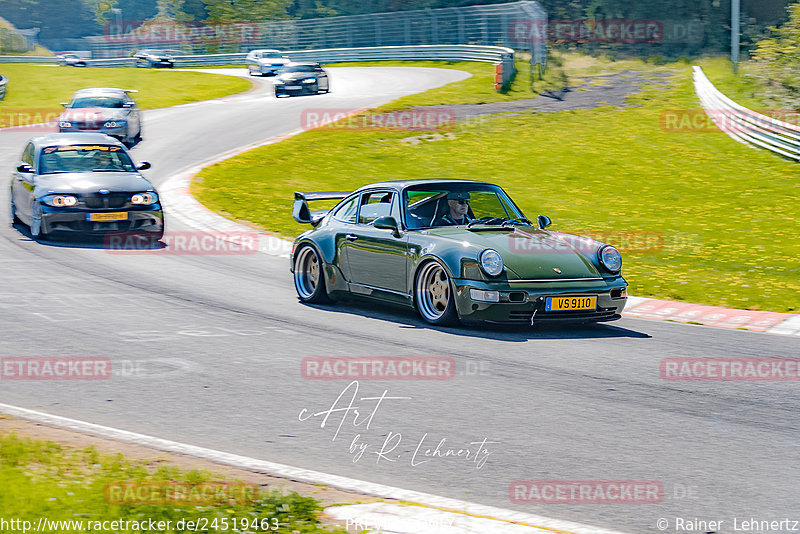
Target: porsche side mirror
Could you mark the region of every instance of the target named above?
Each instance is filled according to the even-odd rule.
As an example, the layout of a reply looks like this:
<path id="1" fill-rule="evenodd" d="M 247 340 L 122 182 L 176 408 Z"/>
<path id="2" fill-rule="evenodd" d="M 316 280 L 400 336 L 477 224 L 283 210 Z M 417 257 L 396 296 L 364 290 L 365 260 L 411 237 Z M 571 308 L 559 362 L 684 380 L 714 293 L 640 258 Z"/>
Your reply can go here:
<path id="1" fill-rule="evenodd" d="M 145 161 L 144 161 L 140 163 L 140 164 L 137 168 L 137 170 L 146 170 L 151 168 L 151 164 L 149 162 Z"/>
<path id="2" fill-rule="evenodd" d="M 32 173 L 33 171 L 32 166 L 26 163 L 21 163 L 23 164 L 19 164 L 16 168 L 17 172 L 24 173 Z"/>
<path id="3" fill-rule="evenodd" d="M 392 230 L 395 237 L 399 237 L 400 233 L 398 224 L 395 218 L 388 216 L 380 217 L 374 220 L 372 224 L 375 228 L 382 229 Z"/>
<path id="4" fill-rule="evenodd" d="M 537 218 L 537 222 L 539 229 L 543 229 L 551 225 L 552 223 L 550 219 L 550 218 L 545 215 L 538 215 Z"/>

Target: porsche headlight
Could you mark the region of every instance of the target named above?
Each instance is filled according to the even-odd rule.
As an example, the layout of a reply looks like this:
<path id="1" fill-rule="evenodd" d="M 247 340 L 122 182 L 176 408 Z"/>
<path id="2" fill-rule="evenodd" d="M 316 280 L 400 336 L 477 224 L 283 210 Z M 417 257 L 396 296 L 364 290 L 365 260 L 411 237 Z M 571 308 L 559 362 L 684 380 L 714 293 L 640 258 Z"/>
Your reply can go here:
<path id="1" fill-rule="evenodd" d="M 134 204 L 143 205 L 150 205 L 158 201 L 158 195 L 154 192 L 147 192 L 145 193 L 134 194 L 131 198 L 131 202 Z"/>
<path id="2" fill-rule="evenodd" d="M 313 78 L 308 78 L 303 80 L 302 81 L 301 83 L 307 84 L 314 83 L 317 81 Z"/>
<path id="3" fill-rule="evenodd" d="M 500 254 L 496 250 L 490 249 L 486 249 L 479 255 L 479 261 L 484 272 L 490 276 L 498 276 L 503 272 L 504 266 L 503 260 Z"/>
<path id="4" fill-rule="evenodd" d="M 77 199 L 75 196 L 67 195 L 47 195 L 41 199 L 46 205 L 54 207 L 69 207 L 73 206 L 77 204 Z"/>
<path id="5" fill-rule="evenodd" d="M 619 272 L 622 265 L 622 260 L 621 255 L 617 249 L 610 245 L 606 245 L 598 251 L 598 257 L 600 262 L 605 268 L 614 273 Z"/>

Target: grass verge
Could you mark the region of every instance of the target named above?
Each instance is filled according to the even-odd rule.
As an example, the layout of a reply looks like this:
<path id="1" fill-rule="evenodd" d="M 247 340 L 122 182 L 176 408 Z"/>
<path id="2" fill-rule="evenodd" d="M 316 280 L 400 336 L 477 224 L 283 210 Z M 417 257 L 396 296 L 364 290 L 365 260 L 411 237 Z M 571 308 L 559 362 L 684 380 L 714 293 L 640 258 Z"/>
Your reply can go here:
<path id="1" fill-rule="evenodd" d="M 133 522 L 169 521 L 169 528 L 157 530 L 166 533 L 198 531 L 207 532 L 230 532 L 235 519 L 239 532 L 277 532 L 299 534 L 346 533 L 342 530 L 330 531 L 322 527 L 319 518 L 321 507 L 315 499 L 292 492 L 285 495 L 278 491 L 261 492 L 252 498 L 235 499 L 242 494 L 232 490 L 223 494 L 234 499 L 219 498 L 219 494 L 207 491 L 203 497 L 198 488 L 218 488 L 220 480 L 210 473 L 197 470 L 184 471 L 156 462 L 133 461 L 118 455 L 101 454 L 94 447 L 78 448 L 65 447 L 53 442 L 20 437 L 15 433 L 0 435 L 0 510 L 6 511 L 5 520 L 29 521 L 35 527 L 42 516 L 51 522 L 43 531 L 54 533 L 115 531 L 121 533 L 149 531 L 135 528 Z M 195 495 L 202 498 L 192 504 L 150 504 L 136 500 L 155 500 L 168 493 L 155 488 L 169 488 L 177 495 L 184 488 L 197 488 Z M 125 504 L 116 504 L 112 488 L 119 488 L 123 483 L 129 484 L 137 490 L 123 493 Z M 119 528 L 100 527 L 92 528 L 95 523 L 114 520 L 130 522 L 117 524 Z M 179 520 L 192 521 L 201 528 L 179 528 Z M 251 528 L 255 520 L 261 526 L 279 524 L 278 530 Z M 60 521 L 73 521 L 71 525 L 52 523 Z M 82 521 L 79 528 L 75 521 Z M 211 481 L 218 483 L 202 485 Z"/>
<path id="2" fill-rule="evenodd" d="M 138 90 L 135 99 L 142 109 L 162 108 L 190 102 L 212 99 L 248 90 L 253 86 L 251 81 L 235 77 L 197 72 L 184 72 L 164 70 L 128 68 L 80 68 L 22 64 L 3 64 L 2 73 L 9 78 L 5 100 L 0 103 L 0 127 L 35 123 L 54 118 L 64 109 L 58 103 L 68 101 L 75 90 L 91 87 L 115 87 Z"/>
<path id="3" fill-rule="evenodd" d="M 770 153 L 747 147 L 712 129 L 671 132 L 662 127 L 662 112 L 673 110 L 699 111 L 688 63 L 653 65 L 634 60 L 612 63 L 593 58 L 569 57 L 563 62 L 567 75 L 580 77 L 627 70 L 665 76 L 644 81 L 640 91 L 629 98 L 631 107 L 606 107 L 550 113 L 520 112 L 460 126 L 448 136 L 420 135 L 407 131 L 324 129 L 310 131 L 276 144 L 261 147 L 201 171 L 192 190 L 205 205 L 235 219 L 245 220 L 292 238 L 304 229 L 290 218 L 293 191 L 350 190 L 373 181 L 424 177 L 481 179 L 502 185 L 530 217 L 542 212 L 555 220 L 554 229 L 576 233 L 619 233 L 606 240 L 623 248 L 626 274 L 631 294 L 746 309 L 795 312 L 800 291 L 800 241 L 795 238 L 800 219 L 797 166 Z M 720 88 L 749 105 L 758 104 L 750 78 L 728 74 L 729 64 L 719 58 L 701 61 L 708 75 Z M 466 81 L 398 101 L 407 104 L 450 104 L 474 97 L 449 93 L 472 90 Z M 290 175 L 282 179 L 264 171 L 263 161 L 292 161 L 292 166 L 325 169 L 321 173 Z M 626 236 L 659 235 L 658 245 L 641 251 L 623 242 Z"/>

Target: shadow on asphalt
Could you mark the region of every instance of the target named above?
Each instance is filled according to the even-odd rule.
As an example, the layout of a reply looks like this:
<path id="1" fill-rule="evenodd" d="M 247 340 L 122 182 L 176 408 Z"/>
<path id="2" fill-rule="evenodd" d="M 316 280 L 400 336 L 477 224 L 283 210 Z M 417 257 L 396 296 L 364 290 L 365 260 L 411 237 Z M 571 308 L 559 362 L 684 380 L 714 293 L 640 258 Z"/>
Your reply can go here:
<path id="1" fill-rule="evenodd" d="M 524 325 L 500 325 L 490 324 L 464 325 L 449 327 L 431 325 L 423 321 L 415 311 L 402 307 L 375 301 L 370 301 L 353 298 L 327 305 L 300 304 L 309 308 L 324 309 L 325 311 L 370 318 L 399 324 L 402 329 L 424 329 L 453 334 L 462 337 L 470 337 L 515 342 L 524 342 L 537 339 L 646 338 L 652 338 L 647 333 L 607 323 L 573 324 L 537 324 L 533 327 Z"/>
<path id="2" fill-rule="evenodd" d="M 35 242 L 42 246 L 61 248 L 107 249 L 109 253 L 114 253 L 118 254 L 144 252 L 164 249 L 168 247 L 163 241 L 155 241 L 151 238 L 145 237 L 137 238 L 133 236 L 129 237 L 137 241 L 123 242 L 130 248 L 110 247 L 106 236 L 81 235 L 55 232 L 46 238 L 37 240 L 31 235 L 29 227 L 24 224 L 15 223 L 11 226 L 23 237 Z"/>

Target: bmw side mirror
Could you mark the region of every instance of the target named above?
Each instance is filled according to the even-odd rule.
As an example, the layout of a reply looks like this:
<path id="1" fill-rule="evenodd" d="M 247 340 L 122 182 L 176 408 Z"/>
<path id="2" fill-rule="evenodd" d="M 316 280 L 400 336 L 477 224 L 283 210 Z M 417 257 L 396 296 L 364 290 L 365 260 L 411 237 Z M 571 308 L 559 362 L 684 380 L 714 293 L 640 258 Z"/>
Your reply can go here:
<path id="1" fill-rule="evenodd" d="M 68 103 L 66 102 L 62 102 L 59 104 L 66 108 L 68 105 Z"/>
<path id="2" fill-rule="evenodd" d="M 124 102 L 123 105 L 124 108 L 132 108 L 134 107 L 134 103 L 132 102 Z"/>
<path id="3" fill-rule="evenodd" d="M 137 168 L 137 170 L 146 170 L 151 168 L 151 164 L 149 162 L 145 161 L 144 161 L 140 163 L 140 164 Z"/>
<path id="4" fill-rule="evenodd" d="M 32 166 L 26 163 L 21 163 L 23 164 L 19 164 L 16 168 L 17 172 L 24 173 L 32 173 L 33 171 Z"/>
<path id="5" fill-rule="evenodd" d="M 395 218 L 388 216 L 380 217 L 373 221 L 372 225 L 376 228 L 383 229 L 392 230 L 395 237 L 399 237 L 400 234 L 398 224 Z"/>
<path id="6" fill-rule="evenodd" d="M 537 222 L 539 229 L 543 229 L 551 225 L 552 223 L 550 219 L 550 218 L 545 215 L 538 215 L 537 218 Z"/>

